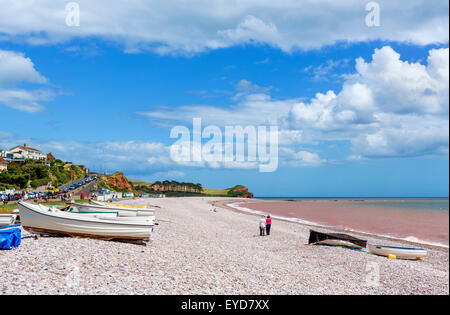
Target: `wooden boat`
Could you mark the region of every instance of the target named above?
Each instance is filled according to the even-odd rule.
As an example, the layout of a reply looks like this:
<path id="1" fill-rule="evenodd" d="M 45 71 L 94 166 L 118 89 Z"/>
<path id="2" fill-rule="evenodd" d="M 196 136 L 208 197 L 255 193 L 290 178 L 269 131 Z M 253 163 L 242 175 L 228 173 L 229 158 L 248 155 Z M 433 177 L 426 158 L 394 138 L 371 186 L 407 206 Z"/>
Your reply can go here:
<path id="1" fill-rule="evenodd" d="M 399 259 L 403 259 L 418 260 L 426 257 L 427 253 L 426 249 L 420 248 L 416 248 L 400 247 L 380 245 L 374 245 L 370 244 L 368 245 L 370 253 L 377 255 L 382 256 Z"/>
<path id="2" fill-rule="evenodd" d="M 84 210 L 86 209 L 78 209 L 75 204 L 70 204 L 65 207 L 54 207 L 60 210 L 72 213 L 81 214 L 85 216 L 99 217 L 104 218 L 106 217 L 111 218 L 141 218 L 145 220 L 151 220 L 155 221 L 156 217 L 149 212 L 144 212 L 140 211 L 136 213 L 137 212 L 126 212 L 114 210 L 107 209 L 100 211 L 95 211 L 92 209 Z M 50 206 L 51 209 L 54 206 Z"/>
<path id="3" fill-rule="evenodd" d="M 15 223 L 17 215 L 12 213 L 8 213 L 4 214 L 0 214 L 0 227 L 2 227 L 12 225 Z"/>
<path id="4" fill-rule="evenodd" d="M 353 248 L 357 249 L 361 249 L 364 248 L 360 246 L 353 243 L 349 241 L 333 239 L 328 239 L 315 243 L 321 245 L 339 246 Z"/>
<path id="5" fill-rule="evenodd" d="M 310 229 L 310 235 L 308 244 L 330 245 L 333 246 L 341 246 L 359 249 L 365 248 L 367 244 L 367 241 L 345 234 L 339 233 L 326 233 L 318 232 Z"/>
<path id="6" fill-rule="evenodd" d="M 79 210 L 77 211 L 82 213 L 95 212 L 116 212 L 120 216 L 154 216 L 155 214 L 154 209 L 144 208 L 129 208 L 121 206 L 109 205 L 99 205 L 91 203 L 92 204 L 83 204 L 75 203 L 70 205 Z"/>
<path id="7" fill-rule="evenodd" d="M 154 226 L 154 222 L 150 217 L 132 218 L 128 219 L 115 217 L 105 214 L 87 215 L 50 208 L 42 205 L 35 205 L 21 201 L 18 203 L 20 211 L 22 226 L 28 231 L 38 234 L 50 234 L 76 236 L 95 238 L 107 240 L 136 240 L 140 241 L 149 240 L 150 234 Z"/>
<path id="8" fill-rule="evenodd" d="M 90 200 L 90 204 L 107 207 L 111 207 L 116 208 L 118 207 L 127 209 L 143 211 L 155 211 L 155 208 L 162 208 L 159 206 L 148 206 L 150 205 L 144 206 L 137 206 L 120 204 L 108 202 L 104 202 L 92 200 Z"/>
<path id="9" fill-rule="evenodd" d="M 117 207 L 133 209 L 144 210 L 153 210 L 145 206 L 139 206 L 125 205 L 114 203 L 107 202 L 103 202 L 91 200 L 90 203 L 96 205 L 108 207 Z"/>

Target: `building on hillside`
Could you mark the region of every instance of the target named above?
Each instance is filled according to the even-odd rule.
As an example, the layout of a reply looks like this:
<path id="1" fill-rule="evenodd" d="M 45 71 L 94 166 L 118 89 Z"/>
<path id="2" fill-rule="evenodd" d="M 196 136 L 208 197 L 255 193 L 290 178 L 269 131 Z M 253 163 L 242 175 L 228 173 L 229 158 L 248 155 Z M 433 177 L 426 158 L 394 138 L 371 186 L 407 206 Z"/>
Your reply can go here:
<path id="1" fill-rule="evenodd" d="M 16 146 L 12 148 L 4 154 L 6 156 L 2 157 L 7 161 L 10 162 L 23 163 L 26 159 L 41 160 L 46 161 L 47 157 L 47 156 L 40 151 L 36 149 L 29 147 L 27 147 L 25 143 L 23 146 Z"/>
<path id="2" fill-rule="evenodd" d="M 9 162 L 4 159 L 0 156 L 0 172 L 5 171 L 3 170 L 7 170 L 7 165 L 8 167 Z"/>
<path id="3" fill-rule="evenodd" d="M 54 156 L 53 156 L 51 152 L 47 154 L 47 162 L 54 162 L 56 160 Z"/>
<path id="4" fill-rule="evenodd" d="M 8 152 L 4 150 L 0 149 L 0 156 L 1 158 L 5 158 Z"/>
<path id="5" fill-rule="evenodd" d="M 104 177 L 105 176 L 104 173 L 100 173 L 91 171 L 89 171 L 88 175 L 93 176 L 100 178 Z"/>
<path id="6" fill-rule="evenodd" d="M 150 185 L 152 186 L 150 187 L 152 191 L 159 192 L 171 191 L 172 189 L 171 185 L 164 185 L 152 184 L 154 185 Z"/>
<path id="7" fill-rule="evenodd" d="M 83 165 L 78 165 L 79 168 L 87 175 L 90 173 L 88 168 L 87 168 Z"/>
<path id="8" fill-rule="evenodd" d="M 0 148 L 0 157 L 7 161 L 7 162 L 11 162 L 11 161 L 13 158 L 13 154 L 8 151 L 2 150 Z"/>

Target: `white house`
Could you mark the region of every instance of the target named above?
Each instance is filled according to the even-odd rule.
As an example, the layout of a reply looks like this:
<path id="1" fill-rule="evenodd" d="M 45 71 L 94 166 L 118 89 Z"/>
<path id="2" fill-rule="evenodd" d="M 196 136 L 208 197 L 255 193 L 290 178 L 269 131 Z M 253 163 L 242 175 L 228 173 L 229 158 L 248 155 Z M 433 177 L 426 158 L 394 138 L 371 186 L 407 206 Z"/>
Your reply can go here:
<path id="1" fill-rule="evenodd" d="M 3 170 L 7 170 L 7 167 L 9 163 L 4 159 L 0 156 L 0 172 L 5 171 Z M 0 153 L 1 155 L 1 151 Z"/>
<path id="2" fill-rule="evenodd" d="M 0 149 L 0 158 L 4 158 L 2 159 L 6 160 L 8 155 L 8 151 L 3 151 L 5 150 Z M 10 161 L 5 161 L 8 162 Z"/>
<path id="3" fill-rule="evenodd" d="M 3 153 L 3 157 L 6 161 L 11 162 L 22 162 L 27 159 L 39 160 L 43 160 L 46 161 L 47 156 L 40 151 L 36 149 L 28 147 L 27 147 L 25 143 L 23 146 L 15 146 L 5 153 Z"/>

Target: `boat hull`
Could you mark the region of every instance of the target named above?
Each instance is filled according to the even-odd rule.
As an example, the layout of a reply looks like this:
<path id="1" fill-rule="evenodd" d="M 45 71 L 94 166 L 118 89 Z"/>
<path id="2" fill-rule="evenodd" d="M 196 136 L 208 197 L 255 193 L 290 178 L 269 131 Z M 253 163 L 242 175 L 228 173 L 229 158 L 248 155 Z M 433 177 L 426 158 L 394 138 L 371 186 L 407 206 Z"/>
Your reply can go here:
<path id="1" fill-rule="evenodd" d="M 154 216 L 155 214 L 154 210 L 150 209 L 134 209 L 122 207 L 104 206 L 93 204 L 73 204 L 73 206 L 77 208 L 79 212 L 117 212 L 119 216 Z"/>
<path id="2" fill-rule="evenodd" d="M 137 206 L 120 204 L 108 202 L 103 202 L 92 200 L 91 199 L 90 204 L 106 207 L 117 207 L 130 209 L 139 210 L 152 210 L 145 206 Z"/>
<path id="3" fill-rule="evenodd" d="M 335 240 L 330 239 L 322 241 L 316 243 L 316 244 L 323 245 L 337 246 L 341 246 L 358 249 L 362 249 L 363 247 L 360 246 L 351 242 L 342 240 Z"/>
<path id="4" fill-rule="evenodd" d="M 316 244 L 325 245 L 342 246 L 349 247 L 359 249 L 365 248 L 367 244 L 366 240 L 359 239 L 350 235 L 339 233 L 326 233 L 310 230 L 310 235 L 309 239 L 308 244 Z"/>
<path id="5" fill-rule="evenodd" d="M 395 258 L 400 259 L 417 260 L 422 259 L 427 256 L 427 250 L 420 248 L 409 248 L 389 246 L 377 245 L 372 245 L 370 244 L 368 245 L 370 253 L 380 256 L 390 257 L 395 256 Z"/>
<path id="6" fill-rule="evenodd" d="M 0 214 L 0 227 L 2 227 L 12 225 L 14 224 L 16 219 L 16 215 L 14 214 Z"/>
<path id="7" fill-rule="evenodd" d="M 22 225 L 29 232 L 41 234 L 50 234 L 74 236 L 94 238 L 106 240 L 122 239 L 127 240 L 149 240 L 152 229 L 154 225 L 152 220 L 137 220 L 131 221 L 119 220 L 109 217 L 102 218 L 98 217 L 85 216 L 81 214 L 65 212 L 38 205 L 31 205 L 20 201 L 19 206 Z"/>

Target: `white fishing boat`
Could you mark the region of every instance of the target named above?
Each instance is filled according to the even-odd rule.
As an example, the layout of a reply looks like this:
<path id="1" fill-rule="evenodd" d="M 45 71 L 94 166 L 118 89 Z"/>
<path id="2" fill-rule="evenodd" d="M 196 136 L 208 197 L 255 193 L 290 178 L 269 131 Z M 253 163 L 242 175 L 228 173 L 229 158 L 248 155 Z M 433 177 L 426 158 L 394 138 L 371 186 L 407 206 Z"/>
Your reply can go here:
<path id="1" fill-rule="evenodd" d="M 154 220 L 148 217 L 134 218 L 119 218 L 109 214 L 100 214 L 88 215 L 66 211 L 62 211 L 55 208 L 51 208 L 41 205 L 35 205 L 21 201 L 18 203 L 20 211 L 22 225 L 26 231 L 39 234 L 51 234 L 75 236 L 87 237 L 108 240 L 148 240 L 153 229 L 154 225 Z"/>
<path id="2" fill-rule="evenodd" d="M 8 213 L 6 214 L 0 214 L 0 227 L 2 227 L 12 225 L 15 223 L 17 215 L 16 214 Z"/>
<path id="3" fill-rule="evenodd" d="M 79 211 L 76 207 L 72 206 L 66 207 L 51 206 L 48 208 L 55 208 L 65 212 L 78 214 L 87 217 L 93 217 L 100 218 L 106 220 L 129 221 L 155 221 L 156 217 L 151 215 L 143 216 L 119 216 L 119 213 L 116 211 L 110 210 L 112 211 L 83 212 Z"/>
<path id="4" fill-rule="evenodd" d="M 417 260 L 422 259 L 427 256 L 427 251 L 422 248 L 416 248 L 400 247 L 380 245 L 372 245 L 370 244 L 368 245 L 370 253 L 381 256 L 384 256 L 399 259 L 404 259 Z"/>
<path id="5" fill-rule="evenodd" d="M 77 209 L 79 213 L 100 212 L 116 212 L 120 216 L 129 216 L 133 217 L 138 216 L 147 216 L 154 217 L 155 213 L 154 209 L 144 208 L 130 208 L 122 206 L 110 205 L 100 205 L 92 203 L 88 204 L 75 203 L 70 205 Z"/>
<path id="6" fill-rule="evenodd" d="M 117 208 L 117 207 L 135 210 L 144 210 L 153 211 L 156 209 L 150 208 L 147 206 L 137 206 L 120 204 L 108 202 L 103 202 L 91 200 L 90 203 L 91 204 L 100 206 Z"/>

